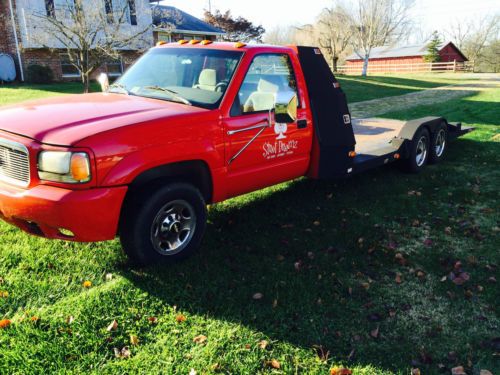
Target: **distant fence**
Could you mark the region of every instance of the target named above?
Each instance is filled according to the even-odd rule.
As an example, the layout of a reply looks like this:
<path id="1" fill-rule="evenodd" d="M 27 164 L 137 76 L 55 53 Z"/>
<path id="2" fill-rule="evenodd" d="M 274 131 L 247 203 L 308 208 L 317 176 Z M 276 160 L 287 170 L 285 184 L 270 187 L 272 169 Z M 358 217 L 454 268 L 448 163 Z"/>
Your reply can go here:
<path id="1" fill-rule="evenodd" d="M 473 72 L 473 65 L 469 63 L 459 62 L 454 61 L 452 62 L 420 63 L 381 64 L 373 63 L 368 63 L 368 74 L 401 73 L 411 73 L 434 72 Z M 337 66 L 337 72 L 342 74 L 351 75 L 360 75 L 362 72 L 362 64 L 355 64 L 351 65 Z"/>

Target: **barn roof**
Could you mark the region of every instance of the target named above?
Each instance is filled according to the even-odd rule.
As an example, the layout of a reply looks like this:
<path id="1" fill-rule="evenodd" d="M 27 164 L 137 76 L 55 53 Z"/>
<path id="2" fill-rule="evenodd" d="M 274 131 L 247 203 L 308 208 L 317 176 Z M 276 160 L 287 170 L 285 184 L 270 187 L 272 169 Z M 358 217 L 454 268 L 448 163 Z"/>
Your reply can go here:
<path id="1" fill-rule="evenodd" d="M 172 6 L 156 5 L 152 5 L 153 13 L 153 24 L 158 27 L 165 25 L 173 25 L 176 30 L 189 31 L 213 34 L 224 34 L 224 31 L 221 30 L 189 14 L 177 8 Z M 158 3 L 158 1 L 150 0 L 150 3 Z"/>
<path id="2" fill-rule="evenodd" d="M 423 44 L 410 45 L 400 46 L 386 46 L 376 47 L 372 49 L 370 55 L 370 59 L 375 59 L 403 57 L 407 57 L 424 56 L 427 52 L 427 48 L 428 42 Z M 447 42 L 440 44 L 439 49 L 440 51 L 449 44 L 452 44 L 455 49 L 463 56 L 466 61 L 467 59 L 463 55 L 459 49 L 451 42 Z M 346 58 L 346 60 L 362 60 L 355 52 Z"/>

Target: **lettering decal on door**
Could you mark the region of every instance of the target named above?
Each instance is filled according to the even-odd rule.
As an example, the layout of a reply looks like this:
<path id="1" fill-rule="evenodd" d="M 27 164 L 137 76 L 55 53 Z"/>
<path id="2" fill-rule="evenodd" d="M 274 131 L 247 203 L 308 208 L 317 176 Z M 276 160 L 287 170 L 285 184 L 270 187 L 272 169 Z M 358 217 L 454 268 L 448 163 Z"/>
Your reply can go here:
<path id="1" fill-rule="evenodd" d="M 283 140 L 287 138 L 286 134 L 288 127 L 286 123 L 275 123 L 274 130 L 277 136 L 275 143 L 265 142 L 263 146 L 263 157 L 268 160 L 269 160 L 293 154 L 298 147 L 298 141 L 294 140 L 285 141 Z"/>

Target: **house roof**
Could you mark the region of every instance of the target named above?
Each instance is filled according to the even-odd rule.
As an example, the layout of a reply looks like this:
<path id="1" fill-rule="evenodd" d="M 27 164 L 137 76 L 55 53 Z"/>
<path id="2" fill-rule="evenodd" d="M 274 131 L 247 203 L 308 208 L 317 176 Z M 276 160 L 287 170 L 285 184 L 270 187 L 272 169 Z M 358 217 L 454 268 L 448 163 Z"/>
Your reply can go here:
<path id="1" fill-rule="evenodd" d="M 224 34 L 224 31 L 221 30 L 189 14 L 175 7 L 154 4 L 156 5 L 152 5 L 153 13 L 153 24 L 158 27 L 166 24 L 169 25 L 174 25 L 175 30 L 190 31 L 195 32 L 217 34 Z M 150 3 L 158 3 L 158 1 L 150 0 Z"/>
<path id="2" fill-rule="evenodd" d="M 370 55 L 370 59 L 392 58 L 401 57 L 409 57 L 422 56 L 426 55 L 427 51 L 427 47 L 428 43 L 423 44 L 400 46 L 386 46 L 376 47 L 372 49 Z M 447 42 L 440 44 L 439 49 L 440 51 L 449 44 L 450 44 L 466 59 L 459 49 L 451 42 Z M 346 60 L 362 60 L 355 52 L 346 58 Z"/>

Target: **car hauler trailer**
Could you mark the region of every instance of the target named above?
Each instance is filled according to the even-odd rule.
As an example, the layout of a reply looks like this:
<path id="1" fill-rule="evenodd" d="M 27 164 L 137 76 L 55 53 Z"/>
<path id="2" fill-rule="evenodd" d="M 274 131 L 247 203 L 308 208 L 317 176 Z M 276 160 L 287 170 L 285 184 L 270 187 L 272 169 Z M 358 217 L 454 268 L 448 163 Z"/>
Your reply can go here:
<path id="1" fill-rule="evenodd" d="M 449 141 L 472 130 L 439 117 L 427 117 L 407 122 L 383 119 L 351 119 L 345 95 L 318 48 L 305 47 L 248 46 L 243 43 L 217 43 L 193 40 L 167 44 L 163 42 L 148 52 L 110 87 L 105 76 L 101 81 L 105 89 L 103 93 L 51 98 L 0 109 L 0 218 L 32 234 L 48 238 L 85 242 L 111 240 L 118 236 L 126 253 L 140 263 L 177 260 L 188 256 L 199 248 L 206 225 L 207 212 L 206 205 L 302 176 L 320 179 L 342 178 L 393 162 L 404 164 L 409 171 L 418 172 L 428 163 L 438 162 L 444 155 Z"/>

